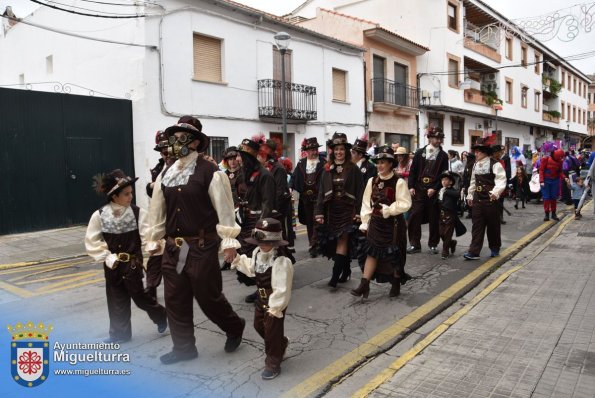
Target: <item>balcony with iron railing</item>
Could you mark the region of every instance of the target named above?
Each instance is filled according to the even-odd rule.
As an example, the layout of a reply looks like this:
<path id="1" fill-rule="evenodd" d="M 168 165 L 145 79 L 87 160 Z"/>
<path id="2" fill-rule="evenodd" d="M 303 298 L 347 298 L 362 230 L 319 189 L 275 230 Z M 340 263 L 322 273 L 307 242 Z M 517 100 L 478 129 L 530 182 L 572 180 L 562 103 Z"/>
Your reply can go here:
<path id="1" fill-rule="evenodd" d="M 480 27 L 465 19 L 464 22 L 464 47 L 484 56 L 499 63 L 501 62 L 500 45 L 500 36 L 501 34 L 498 28 L 494 26 Z"/>
<path id="2" fill-rule="evenodd" d="M 419 106 L 418 97 L 418 91 L 417 87 L 411 86 L 380 78 L 374 78 L 370 80 L 372 84 L 373 102 L 374 110 L 385 112 L 391 112 L 409 115 L 416 113 Z"/>
<path id="3" fill-rule="evenodd" d="M 317 112 L 316 87 L 289 82 L 285 82 L 285 91 L 287 118 L 287 123 L 298 124 L 317 119 Z M 282 119 L 282 89 L 283 85 L 280 80 L 268 79 L 258 80 L 258 103 L 259 117 L 264 120 L 271 120 Z"/>

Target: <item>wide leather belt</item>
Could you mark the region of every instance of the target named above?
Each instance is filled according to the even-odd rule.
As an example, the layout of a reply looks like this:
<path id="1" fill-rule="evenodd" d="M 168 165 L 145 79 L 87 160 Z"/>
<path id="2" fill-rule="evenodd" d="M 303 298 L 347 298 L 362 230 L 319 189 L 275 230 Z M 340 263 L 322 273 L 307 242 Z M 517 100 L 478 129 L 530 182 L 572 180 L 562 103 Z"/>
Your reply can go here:
<path id="1" fill-rule="evenodd" d="M 307 190 L 303 193 L 305 194 L 303 195 L 310 196 L 314 194 L 314 191 L 312 190 Z"/>
<path id="2" fill-rule="evenodd" d="M 136 256 L 134 254 L 130 254 L 125 252 L 120 252 L 122 253 L 117 253 L 117 261 L 122 262 L 128 262 Z"/>
<path id="3" fill-rule="evenodd" d="M 272 289 L 260 288 L 258 288 L 258 293 L 261 299 L 268 299 L 271 293 L 272 293 Z"/>
<path id="4" fill-rule="evenodd" d="M 174 245 L 179 248 L 181 247 L 184 241 L 189 244 L 194 243 L 198 243 L 198 247 L 204 247 L 205 241 L 211 241 L 219 239 L 218 235 L 215 231 L 211 232 L 202 232 L 196 236 L 174 237 L 168 237 L 167 240 L 168 243 Z"/>
<path id="5" fill-rule="evenodd" d="M 430 184 L 432 182 L 432 178 L 428 177 L 423 177 L 422 180 L 423 183 L 426 184 Z"/>

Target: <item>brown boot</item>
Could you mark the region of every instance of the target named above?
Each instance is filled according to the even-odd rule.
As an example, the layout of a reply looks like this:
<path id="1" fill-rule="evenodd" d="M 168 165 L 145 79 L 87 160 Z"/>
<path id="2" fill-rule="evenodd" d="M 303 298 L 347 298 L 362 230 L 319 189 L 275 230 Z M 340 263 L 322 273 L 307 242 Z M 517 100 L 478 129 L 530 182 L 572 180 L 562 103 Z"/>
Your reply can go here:
<path id="1" fill-rule="evenodd" d="M 450 245 L 450 251 L 453 255 L 454 254 L 456 249 L 457 243 L 457 241 L 455 240 L 451 240 Z"/>
<path id="2" fill-rule="evenodd" d="M 364 298 L 368 298 L 368 297 L 370 290 L 369 285 L 370 281 L 366 278 L 362 278 L 359 286 L 355 289 L 351 290 L 351 294 L 355 296 L 361 296 Z"/>
<path id="3" fill-rule="evenodd" d="M 389 293 L 389 297 L 396 297 L 400 295 L 400 282 L 399 278 L 396 278 L 395 280 L 391 282 L 391 286 L 392 285 Z"/>

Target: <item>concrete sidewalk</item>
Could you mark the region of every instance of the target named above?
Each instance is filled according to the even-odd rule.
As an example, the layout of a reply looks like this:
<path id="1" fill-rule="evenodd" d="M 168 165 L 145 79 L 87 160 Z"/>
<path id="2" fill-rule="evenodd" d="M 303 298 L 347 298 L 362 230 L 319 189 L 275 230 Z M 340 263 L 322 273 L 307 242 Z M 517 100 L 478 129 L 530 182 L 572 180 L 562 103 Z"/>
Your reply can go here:
<path id="1" fill-rule="evenodd" d="M 419 344 L 423 350 L 409 360 L 405 353 L 387 369 L 379 374 L 357 394 L 378 397 L 519 397 L 595 397 L 595 261 L 595 218 L 592 214 L 592 203 L 585 209 L 582 221 L 566 220 L 559 225 L 559 233 L 535 250 L 533 259 L 510 270 L 500 278 L 504 281 L 488 292 L 467 312 L 444 322 Z"/>
<path id="2" fill-rule="evenodd" d="M 75 227 L 40 231 L 35 232 L 0 236 L 0 266 L 7 266 L 28 263 L 36 263 L 85 255 L 84 238 L 86 230 L 86 226 L 79 226 Z"/>

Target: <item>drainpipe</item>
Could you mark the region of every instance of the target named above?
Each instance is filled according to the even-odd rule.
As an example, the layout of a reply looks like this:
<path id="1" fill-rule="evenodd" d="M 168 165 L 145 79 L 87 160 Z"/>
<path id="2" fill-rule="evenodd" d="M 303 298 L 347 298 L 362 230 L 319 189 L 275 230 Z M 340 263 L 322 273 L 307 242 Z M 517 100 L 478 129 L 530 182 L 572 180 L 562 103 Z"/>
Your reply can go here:
<path id="1" fill-rule="evenodd" d="M 421 77 L 424 73 L 417 73 L 416 76 L 417 95 L 418 107 L 418 112 L 416 116 L 416 140 L 417 140 L 416 144 L 416 148 L 417 150 L 420 146 L 420 122 L 421 102 L 420 97 L 421 93 L 420 84 Z M 414 152 L 416 151 L 412 151 L 410 152 Z"/>
<path id="2" fill-rule="evenodd" d="M 367 107 L 368 100 L 367 93 L 367 67 L 366 62 L 364 57 L 363 60 L 363 72 L 364 80 L 363 78 L 364 90 L 364 107 L 365 121 L 364 125 L 365 133 L 369 134 L 369 115 Z M 368 141 L 370 139 L 369 135 L 368 137 Z"/>

